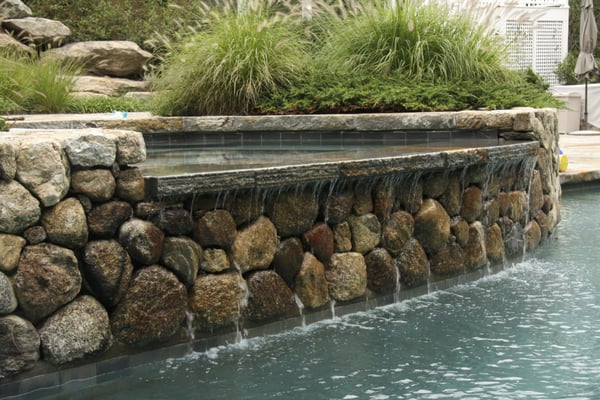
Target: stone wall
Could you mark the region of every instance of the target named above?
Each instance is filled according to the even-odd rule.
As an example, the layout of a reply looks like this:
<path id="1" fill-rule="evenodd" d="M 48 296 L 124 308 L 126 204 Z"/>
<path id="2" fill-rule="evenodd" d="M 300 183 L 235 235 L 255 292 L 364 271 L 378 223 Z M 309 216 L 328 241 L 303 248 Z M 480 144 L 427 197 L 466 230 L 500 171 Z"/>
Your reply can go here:
<path id="1" fill-rule="evenodd" d="M 496 128 L 506 140 L 518 140 L 522 145 L 506 146 L 505 159 L 488 157 L 488 150 L 446 153 L 446 169 L 434 163 L 432 168 L 406 171 L 389 169 L 376 176 L 349 176 L 331 181 L 319 180 L 265 190 L 232 188 L 218 193 L 194 193 L 169 200 L 148 196 L 146 182 L 136 165 L 145 159 L 144 137 L 138 132 L 101 129 L 63 130 L 13 130 L 0 137 L 0 372 L 0 379 L 8 379 L 45 362 L 59 367 L 87 361 L 121 345 L 137 349 L 188 338 L 190 325 L 196 337 L 215 335 L 329 307 L 332 302 L 342 304 L 395 293 L 516 259 L 546 240 L 559 220 L 558 151 L 557 117 L 554 110 L 525 110 L 498 112 L 468 112 L 453 120 L 466 128 Z M 381 116 L 396 127 L 399 120 L 419 119 L 418 114 Z"/>

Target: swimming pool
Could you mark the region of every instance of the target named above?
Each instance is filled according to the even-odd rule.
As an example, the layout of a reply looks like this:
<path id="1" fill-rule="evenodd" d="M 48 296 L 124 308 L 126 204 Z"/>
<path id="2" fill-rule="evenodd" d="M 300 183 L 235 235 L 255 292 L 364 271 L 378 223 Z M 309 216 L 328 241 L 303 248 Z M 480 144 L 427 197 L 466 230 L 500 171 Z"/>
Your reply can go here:
<path id="1" fill-rule="evenodd" d="M 600 189 L 565 193 L 562 202 L 563 219 L 554 236 L 528 259 L 498 273 L 480 280 L 373 310 L 324 321 L 273 336 L 246 340 L 238 343 L 134 368 L 118 373 L 122 377 L 91 386 L 85 380 L 66 384 L 60 398 L 129 399 L 253 399 L 276 398 L 299 399 L 439 399 L 447 398 L 478 399 L 490 398 L 497 399 L 592 399 L 600 397 L 600 272 L 597 264 L 600 254 L 597 238 L 600 230 L 595 218 L 600 200 Z"/>

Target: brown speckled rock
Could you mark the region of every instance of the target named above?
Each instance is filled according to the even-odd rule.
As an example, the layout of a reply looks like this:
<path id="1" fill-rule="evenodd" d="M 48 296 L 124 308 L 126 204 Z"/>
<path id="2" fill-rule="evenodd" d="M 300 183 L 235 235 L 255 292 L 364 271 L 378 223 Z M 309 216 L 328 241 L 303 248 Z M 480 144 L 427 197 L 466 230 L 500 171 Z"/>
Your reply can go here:
<path id="1" fill-rule="evenodd" d="M 185 312 L 187 308 L 187 293 L 185 287 L 174 274 L 159 266 L 154 265 L 140 270 L 135 274 L 124 297 L 111 316 L 111 326 L 114 337 L 125 344 L 134 345 L 143 345 L 163 341 L 171 337 L 178 331 L 185 316 Z"/>
<path id="2" fill-rule="evenodd" d="M 248 301 L 248 305 L 246 309 L 246 315 L 250 320 L 257 321 L 266 320 L 280 316 L 287 315 L 297 310 L 297 306 L 295 302 L 293 293 L 281 276 L 271 270 L 254 272 L 250 274 L 247 280 L 249 294 Z"/>
<path id="3" fill-rule="evenodd" d="M 324 265 L 315 257 L 310 252 L 305 252 L 300 271 L 295 278 L 295 291 L 304 306 L 310 308 L 317 308 L 326 304 L 329 300 L 328 293 L 328 284 L 326 278 Z"/>
<path id="4" fill-rule="evenodd" d="M 208 330 L 232 325 L 239 320 L 243 309 L 245 306 L 248 293 L 247 285 L 245 281 L 239 273 L 226 273 L 217 275 L 211 274 L 198 276 L 190 292 L 189 303 L 190 310 L 193 316 L 193 323 L 196 328 L 202 330 Z"/>
<path id="5" fill-rule="evenodd" d="M 43 243 L 38 245 L 26 246 L 21 255 L 14 281 L 15 291 L 21 308 L 29 320 L 35 323 L 52 313 L 60 307 L 75 298 L 81 288 L 82 280 L 78 265 L 78 261 L 75 255 L 71 250 L 48 243 Z"/>
<path id="6" fill-rule="evenodd" d="M 97 300 L 90 296 L 81 296 L 63 307 L 45 321 L 39 331 L 44 359 L 54 364 L 62 364 L 79 359 L 99 354 L 109 349 L 112 344 L 112 336 L 107 312 Z"/>
<path id="7" fill-rule="evenodd" d="M 330 260 L 326 274 L 327 279 L 329 283 L 329 293 L 332 298 L 339 301 L 347 301 L 364 295 L 367 285 L 367 267 L 363 255 L 356 252 L 350 252 L 346 253 L 335 253 Z"/>

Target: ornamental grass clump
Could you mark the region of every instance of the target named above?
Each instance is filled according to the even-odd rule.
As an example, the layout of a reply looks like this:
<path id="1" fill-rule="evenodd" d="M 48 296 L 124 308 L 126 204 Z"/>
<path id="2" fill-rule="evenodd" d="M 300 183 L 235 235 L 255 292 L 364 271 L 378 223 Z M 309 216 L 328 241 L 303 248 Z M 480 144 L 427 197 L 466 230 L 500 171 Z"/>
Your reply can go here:
<path id="1" fill-rule="evenodd" d="M 303 65 L 306 61 L 306 41 L 297 28 L 294 9 L 282 6 L 281 2 L 271 1 L 250 0 L 242 8 L 230 3 L 216 7 L 206 7 L 204 17 L 198 31 L 167 57 L 163 66 L 156 74 L 154 89 L 159 95 L 153 111 L 163 115 L 201 115 L 246 114 L 253 110 L 260 99 L 278 90 L 288 87 L 295 78 L 302 73 Z"/>
<path id="2" fill-rule="evenodd" d="M 321 49 L 316 56 L 320 63 L 337 74 L 351 74 L 402 75 L 412 81 L 452 81 L 469 80 L 473 81 L 505 79 L 509 75 L 504 63 L 508 47 L 488 32 L 489 26 L 477 22 L 474 15 L 452 9 L 446 2 L 434 1 L 426 3 L 415 0 L 375 0 L 370 2 L 350 1 L 340 7 L 336 18 L 326 18 L 330 27 Z"/>
<path id="3" fill-rule="evenodd" d="M 62 63 L 57 60 L 46 59 L 40 60 L 27 54 L 22 54 L 12 51 L 5 51 L 0 54 L 0 111 L 4 113 L 16 112 L 54 113 L 67 111 L 72 100 L 70 93 L 74 83 L 75 76 L 79 70 L 77 65 L 70 63 Z"/>

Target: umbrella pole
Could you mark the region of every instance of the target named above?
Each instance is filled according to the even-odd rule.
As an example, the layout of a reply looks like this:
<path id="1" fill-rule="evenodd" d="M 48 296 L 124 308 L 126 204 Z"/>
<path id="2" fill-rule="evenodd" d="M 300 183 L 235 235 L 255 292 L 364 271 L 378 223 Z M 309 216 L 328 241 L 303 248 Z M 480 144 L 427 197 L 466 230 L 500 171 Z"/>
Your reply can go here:
<path id="1" fill-rule="evenodd" d="M 588 129 L 588 78 L 586 78 L 585 81 L 585 86 L 584 113 L 584 125 L 583 129 L 586 130 Z"/>

